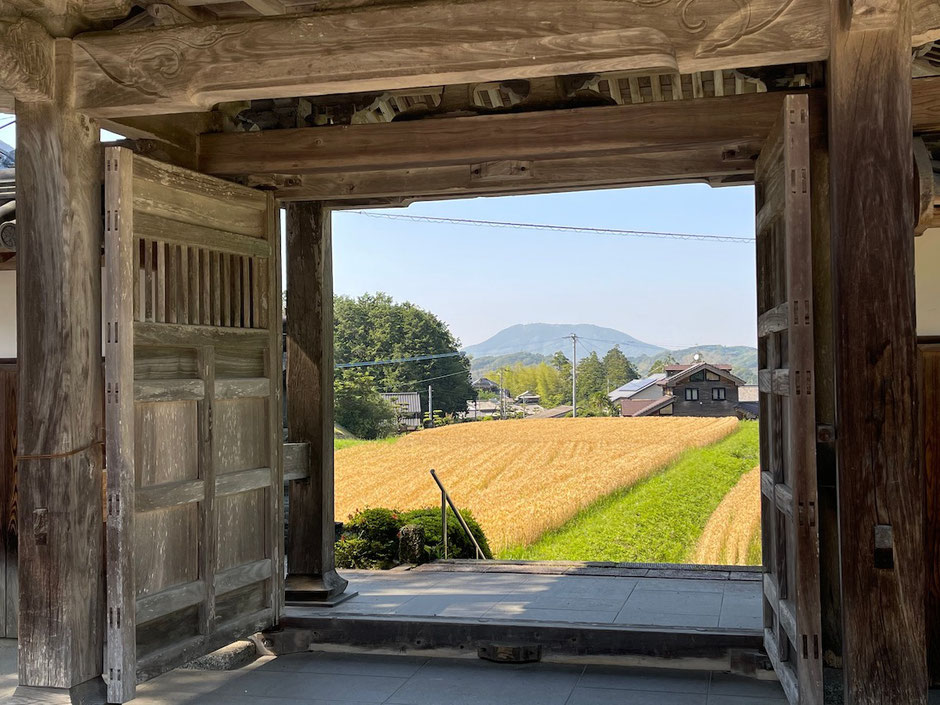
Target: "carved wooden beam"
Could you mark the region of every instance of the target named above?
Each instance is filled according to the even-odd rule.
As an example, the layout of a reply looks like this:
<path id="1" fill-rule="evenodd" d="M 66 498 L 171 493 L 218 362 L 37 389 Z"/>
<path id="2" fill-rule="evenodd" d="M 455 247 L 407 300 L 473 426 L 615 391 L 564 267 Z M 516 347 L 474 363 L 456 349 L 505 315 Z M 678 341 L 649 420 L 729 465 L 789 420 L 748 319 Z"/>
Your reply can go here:
<path id="1" fill-rule="evenodd" d="M 0 19 L 0 92 L 7 92 L 17 100 L 31 102 L 51 99 L 53 93 L 54 73 L 54 41 L 38 23 L 32 20 L 22 18 L 14 20 Z"/>
<path id="2" fill-rule="evenodd" d="M 272 17 L 179 27 L 78 35 L 76 87 L 81 109 L 90 115 L 111 117 L 201 110 L 224 101 L 379 90 L 617 70 L 642 70 L 669 73 L 821 60 L 828 55 L 828 2 L 824 0 L 749 0 L 706 7 L 678 0 L 524 0 L 427 0 L 413 4 L 326 11 L 302 17 Z"/>
<path id="3" fill-rule="evenodd" d="M 467 117 L 347 126 L 299 128 L 246 133 L 205 134 L 200 137 L 200 171 L 219 175 L 328 173 L 425 168 L 506 160 L 555 159 L 690 150 L 709 145 L 733 151 L 743 144 L 759 143 L 765 138 L 782 105 L 782 93 L 758 93 L 720 98 Z"/>

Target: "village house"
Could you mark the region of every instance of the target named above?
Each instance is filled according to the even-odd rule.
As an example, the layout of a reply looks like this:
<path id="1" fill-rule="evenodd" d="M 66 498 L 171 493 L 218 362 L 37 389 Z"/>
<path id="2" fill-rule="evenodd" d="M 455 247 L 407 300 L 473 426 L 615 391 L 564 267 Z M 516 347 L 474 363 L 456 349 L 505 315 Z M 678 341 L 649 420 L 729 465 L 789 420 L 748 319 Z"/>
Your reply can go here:
<path id="1" fill-rule="evenodd" d="M 731 373 L 731 364 L 712 364 L 700 361 L 692 364 L 667 365 L 664 372 L 629 383 L 611 393 L 611 399 L 620 406 L 622 416 L 708 416 L 717 417 L 738 415 L 738 390 L 745 382 Z"/>
<path id="2" fill-rule="evenodd" d="M 414 431 L 420 429 L 422 424 L 422 416 L 420 394 L 414 391 L 410 392 L 380 393 L 381 397 L 392 404 L 396 409 L 398 413 L 398 420 L 399 428 L 403 431 Z"/>

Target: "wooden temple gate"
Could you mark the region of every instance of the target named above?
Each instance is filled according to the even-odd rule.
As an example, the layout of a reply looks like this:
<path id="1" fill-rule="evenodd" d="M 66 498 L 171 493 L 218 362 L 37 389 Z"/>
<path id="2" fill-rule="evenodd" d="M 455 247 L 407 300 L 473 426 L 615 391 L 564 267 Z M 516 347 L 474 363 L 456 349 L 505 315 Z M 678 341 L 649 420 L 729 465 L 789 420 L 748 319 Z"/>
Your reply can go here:
<path id="1" fill-rule="evenodd" d="M 18 119 L 17 268 L 20 312 L 18 429 L 21 685 L 70 688 L 105 674 L 112 703 L 133 697 L 134 683 L 237 634 L 276 622 L 282 599 L 332 598 L 346 588 L 332 561 L 332 293 L 329 209 L 407 203 L 413 200 L 697 181 L 758 184 L 762 416 L 766 646 L 792 703 L 821 703 L 821 659 L 842 664 L 847 703 L 925 703 L 928 678 L 923 566 L 935 557 L 925 549 L 925 496 L 917 433 L 913 266 L 914 221 L 933 222 L 933 169 L 912 180 L 912 134 L 940 133 L 940 77 L 923 46 L 940 37 L 940 9 L 933 0 L 760 0 L 716 5 L 610 0 L 492 0 L 395 2 L 250 0 L 240 3 L 86 0 L 60 4 L 15 0 L 0 7 L 0 107 L 14 108 Z M 292 477 L 287 580 L 280 580 L 280 329 L 275 201 L 288 203 L 288 435 L 309 450 L 309 468 Z M 101 429 L 107 424 L 107 536 L 101 531 Z M 128 137 L 101 157 L 98 125 Z M 101 374 L 101 246 L 105 252 L 104 378 Z M 912 47 L 928 74 L 912 80 Z M 183 561 L 168 561 L 160 545 L 186 553 Z M 107 581 L 98 559 L 107 545 Z"/>

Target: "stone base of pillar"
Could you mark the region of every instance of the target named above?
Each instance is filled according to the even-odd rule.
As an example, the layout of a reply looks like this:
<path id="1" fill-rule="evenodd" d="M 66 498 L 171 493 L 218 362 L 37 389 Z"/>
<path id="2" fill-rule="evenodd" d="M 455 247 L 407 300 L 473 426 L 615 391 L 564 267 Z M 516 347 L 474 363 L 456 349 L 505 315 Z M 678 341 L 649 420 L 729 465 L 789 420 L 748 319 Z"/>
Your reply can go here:
<path id="1" fill-rule="evenodd" d="M 285 587 L 286 603 L 298 603 L 302 604 L 315 603 L 325 606 L 334 606 L 349 599 L 359 593 L 346 593 L 348 581 L 337 574 L 335 570 L 331 570 L 322 575 L 288 575 Z"/>

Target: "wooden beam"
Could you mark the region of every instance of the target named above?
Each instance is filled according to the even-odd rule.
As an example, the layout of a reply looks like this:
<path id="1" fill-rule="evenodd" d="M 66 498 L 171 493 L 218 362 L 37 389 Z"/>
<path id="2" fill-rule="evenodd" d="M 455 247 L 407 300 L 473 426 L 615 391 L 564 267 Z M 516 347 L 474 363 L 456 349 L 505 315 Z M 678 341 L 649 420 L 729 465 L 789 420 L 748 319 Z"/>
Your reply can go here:
<path id="1" fill-rule="evenodd" d="M 51 100 L 54 88 L 53 53 L 54 41 L 38 22 L 23 18 L 12 20 L 0 18 L 0 91 L 7 92 L 20 101 Z"/>
<path id="2" fill-rule="evenodd" d="M 343 593 L 348 583 L 335 572 L 334 559 L 333 384 L 333 312 L 332 245 L 329 210 L 320 203 L 291 203 L 287 209 L 287 397 L 288 441 L 309 444 L 309 476 L 289 483 L 289 497 L 287 563 L 289 571 L 286 587 L 287 600 L 321 600 L 333 598 Z"/>
<path id="3" fill-rule="evenodd" d="M 592 157 L 695 149 L 708 146 L 733 151 L 746 144 L 761 145 L 781 108 L 784 93 L 755 93 L 721 98 L 483 116 L 365 125 L 290 129 L 248 133 L 208 134 L 200 136 L 200 170 L 215 174 L 286 174 L 411 169 L 503 161 Z"/>
<path id="4" fill-rule="evenodd" d="M 20 580 L 19 683 L 25 686 L 68 688 L 101 675 L 104 630 L 103 533 L 100 432 L 102 428 L 101 266 L 102 224 L 100 187 L 102 171 L 97 125 L 75 111 L 71 93 L 71 52 L 68 40 L 57 40 L 55 100 L 40 102 L 18 102 L 17 199 L 18 249 L 17 306 L 18 332 L 18 447 Z"/>
<path id="5" fill-rule="evenodd" d="M 887 14 L 872 25 L 872 18 L 856 14 L 872 5 L 855 6 L 848 0 L 833 2 L 833 44 L 828 73 L 829 104 L 830 178 L 838 480 L 843 611 L 845 700 L 847 704 L 903 703 L 914 705 L 926 703 L 924 544 L 924 476 L 919 462 L 916 405 L 917 362 L 914 294 L 910 36 L 910 0 L 877 3 L 877 12 Z"/>
<path id="6" fill-rule="evenodd" d="M 272 17 L 168 28 L 82 34 L 75 38 L 81 54 L 76 82 L 81 109 L 93 116 L 106 117 L 194 111 L 227 101 L 382 90 L 620 70 L 672 73 L 822 60 L 828 55 L 828 3 L 823 0 L 758 0 L 690 12 L 683 3 L 644 2 L 625 3 L 621 0 L 521 0 L 426 0 L 421 2 L 317 12 L 306 16 Z"/>
<path id="7" fill-rule="evenodd" d="M 334 174 L 302 174 L 282 179 L 260 176 L 255 180 L 275 186 L 278 199 L 283 201 L 314 200 L 334 202 L 341 205 L 362 203 L 385 198 L 465 198 L 492 195 L 518 194 L 669 183 L 705 182 L 751 183 L 758 145 L 746 145 L 741 150 L 727 150 L 720 145 L 710 145 L 699 149 L 620 155 L 538 160 L 521 162 L 526 167 L 523 171 L 497 178 L 481 179 L 479 173 L 483 164 L 471 163 L 450 166 L 376 171 L 353 171 Z"/>

